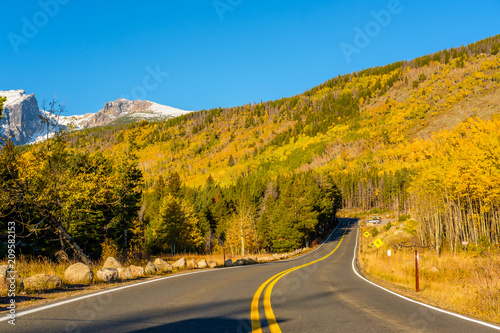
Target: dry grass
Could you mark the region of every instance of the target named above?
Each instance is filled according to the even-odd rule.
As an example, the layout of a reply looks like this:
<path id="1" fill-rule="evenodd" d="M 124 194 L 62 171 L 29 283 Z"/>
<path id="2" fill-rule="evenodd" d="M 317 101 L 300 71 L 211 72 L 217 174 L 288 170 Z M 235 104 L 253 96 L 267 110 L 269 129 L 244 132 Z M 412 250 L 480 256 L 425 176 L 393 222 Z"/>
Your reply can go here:
<path id="1" fill-rule="evenodd" d="M 415 255 L 412 248 L 404 248 L 398 251 L 394 245 L 398 243 L 398 238 L 409 239 L 408 235 L 401 233 L 402 225 L 397 228 L 393 227 L 388 231 L 379 226 L 380 233 L 375 237 L 366 238 L 361 235 L 360 264 L 364 274 L 392 289 L 411 297 L 448 310 L 494 323 L 500 323 L 500 254 L 496 251 L 482 252 L 462 252 L 458 254 L 445 253 L 439 256 L 427 249 L 419 249 L 420 287 L 420 293 L 415 293 Z M 376 247 L 369 243 L 377 238 L 384 240 L 384 244 L 377 254 Z M 389 265 L 387 253 L 389 248 L 392 252 Z M 363 228 L 362 233 L 373 228 Z M 400 229 L 399 235 L 393 235 Z"/>
<path id="2" fill-rule="evenodd" d="M 470 117 L 477 117 L 483 120 L 490 120 L 492 116 L 499 113 L 500 109 L 500 104 L 497 102 L 500 98 L 500 87 L 494 83 L 490 83 L 490 87 L 479 95 L 475 95 L 474 98 L 467 98 L 457 103 L 449 110 L 433 118 L 429 118 L 425 126 L 413 136 L 416 138 L 425 139 L 430 139 L 432 132 L 438 132 L 441 130 L 451 130 L 457 125 Z"/>

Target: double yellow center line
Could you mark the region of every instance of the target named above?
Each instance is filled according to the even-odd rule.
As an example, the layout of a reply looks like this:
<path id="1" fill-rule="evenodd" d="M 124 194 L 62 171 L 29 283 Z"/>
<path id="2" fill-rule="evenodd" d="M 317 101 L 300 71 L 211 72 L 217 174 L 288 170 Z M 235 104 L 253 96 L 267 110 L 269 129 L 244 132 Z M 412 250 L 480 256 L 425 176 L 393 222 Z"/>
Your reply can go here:
<path id="1" fill-rule="evenodd" d="M 270 278 L 261 285 L 256 292 L 253 297 L 251 305 L 251 317 L 252 333 L 262 333 L 259 314 L 259 301 L 261 295 L 265 288 L 263 303 L 265 314 L 271 333 L 282 333 L 274 314 L 271 305 L 271 295 L 274 285 L 284 276 L 294 271 L 323 260 L 330 256 L 338 249 L 344 238 L 349 225 L 347 225 L 341 238 L 336 247 L 328 254 L 321 258 L 302 265 L 290 268 L 275 275 Z"/>

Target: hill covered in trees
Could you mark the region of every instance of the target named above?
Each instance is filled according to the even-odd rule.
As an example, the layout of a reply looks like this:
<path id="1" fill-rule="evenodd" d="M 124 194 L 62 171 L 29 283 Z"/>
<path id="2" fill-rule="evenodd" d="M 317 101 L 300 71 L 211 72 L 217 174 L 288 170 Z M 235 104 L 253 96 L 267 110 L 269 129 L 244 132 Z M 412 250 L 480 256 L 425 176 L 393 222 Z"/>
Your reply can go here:
<path id="1" fill-rule="evenodd" d="M 103 244 L 137 252 L 152 251 L 213 251 L 223 244 L 236 254 L 246 251 L 284 251 L 305 245 L 323 233 L 339 208 L 386 209 L 412 215 L 418 221 L 414 234 L 438 251 L 444 248 L 454 251 L 462 241 L 499 245 L 500 191 L 500 139 L 498 135 L 500 123 L 500 58 L 499 53 L 500 35 L 470 45 L 337 77 L 297 96 L 236 107 L 204 110 L 161 122 L 139 122 L 123 126 L 99 128 L 60 134 L 60 140 L 65 156 L 61 161 L 69 161 L 75 173 L 69 178 L 112 176 L 120 168 L 130 177 L 122 183 L 143 194 L 127 199 L 122 195 L 112 195 L 120 181 L 108 183 L 109 201 L 101 203 L 89 200 L 101 186 L 81 192 L 81 201 L 69 197 L 58 201 L 78 202 L 82 214 L 58 216 L 75 239 L 80 229 L 84 250 L 98 257 Z M 31 177 L 42 160 L 31 157 L 47 149 L 45 144 L 24 148 L 14 160 L 21 165 L 16 172 L 2 178 L 4 182 L 15 180 L 29 187 L 32 183 Z M 32 234 L 32 226 L 41 216 L 26 217 L 18 216 L 26 226 L 25 235 Z M 10 163 L 12 154 L 4 146 L 1 163 Z M 12 217 L 8 208 L 3 207 L 2 223 Z M 58 246 L 51 245 L 40 250 L 54 252 Z M 114 218 L 121 211 L 124 224 Z M 111 203 L 120 198 L 118 211 Z M 59 164 L 46 162 L 49 168 Z M 61 157 L 48 152 L 56 160 Z"/>

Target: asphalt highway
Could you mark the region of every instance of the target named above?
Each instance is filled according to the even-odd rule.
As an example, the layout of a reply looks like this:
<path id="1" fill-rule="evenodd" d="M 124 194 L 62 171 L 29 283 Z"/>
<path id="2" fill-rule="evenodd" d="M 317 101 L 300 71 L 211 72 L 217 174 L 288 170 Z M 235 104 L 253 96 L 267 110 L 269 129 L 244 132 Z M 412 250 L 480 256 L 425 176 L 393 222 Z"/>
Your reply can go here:
<path id="1" fill-rule="evenodd" d="M 4 320 L 0 322 L 0 332 L 252 332 L 379 332 L 492 332 L 498 329 L 450 315 L 401 298 L 371 284 L 359 277 L 353 270 L 353 258 L 355 251 L 358 225 L 355 220 L 343 219 L 326 243 L 313 252 L 291 260 L 264 264 L 198 271 L 182 275 L 172 276 L 88 295 L 84 299 L 80 296 L 18 311 L 14 327 Z"/>

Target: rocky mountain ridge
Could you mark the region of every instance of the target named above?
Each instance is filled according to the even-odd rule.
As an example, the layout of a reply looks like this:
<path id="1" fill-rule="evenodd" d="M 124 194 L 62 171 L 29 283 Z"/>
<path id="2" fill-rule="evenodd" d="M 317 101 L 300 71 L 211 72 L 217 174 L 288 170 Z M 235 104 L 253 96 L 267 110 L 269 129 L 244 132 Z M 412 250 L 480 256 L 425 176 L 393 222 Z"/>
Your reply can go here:
<path id="1" fill-rule="evenodd" d="M 50 118 L 50 128 L 53 130 L 58 129 L 65 129 L 69 128 L 82 129 L 94 127 L 110 125 L 116 123 L 126 123 L 141 120 L 161 120 L 179 116 L 191 111 L 182 110 L 148 101 L 119 99 L 115 101 L 107 102 L 102 109 L 95 113 L 88 113 L 83 115 L 71 116 L 54 115 L 41 109 L 34 94 L 28 94 L 23 90 L 10 90 L 6 91 L 0 91 L 0 95 L 8 98 L 4 103 L 3 117 L 0 121 L 0 137 L 5 138 L 11 138 L 16 145 L 29 144 L 45 140 L 47 133 L 47 124 L 42 124 L 41 117 Z"/>

